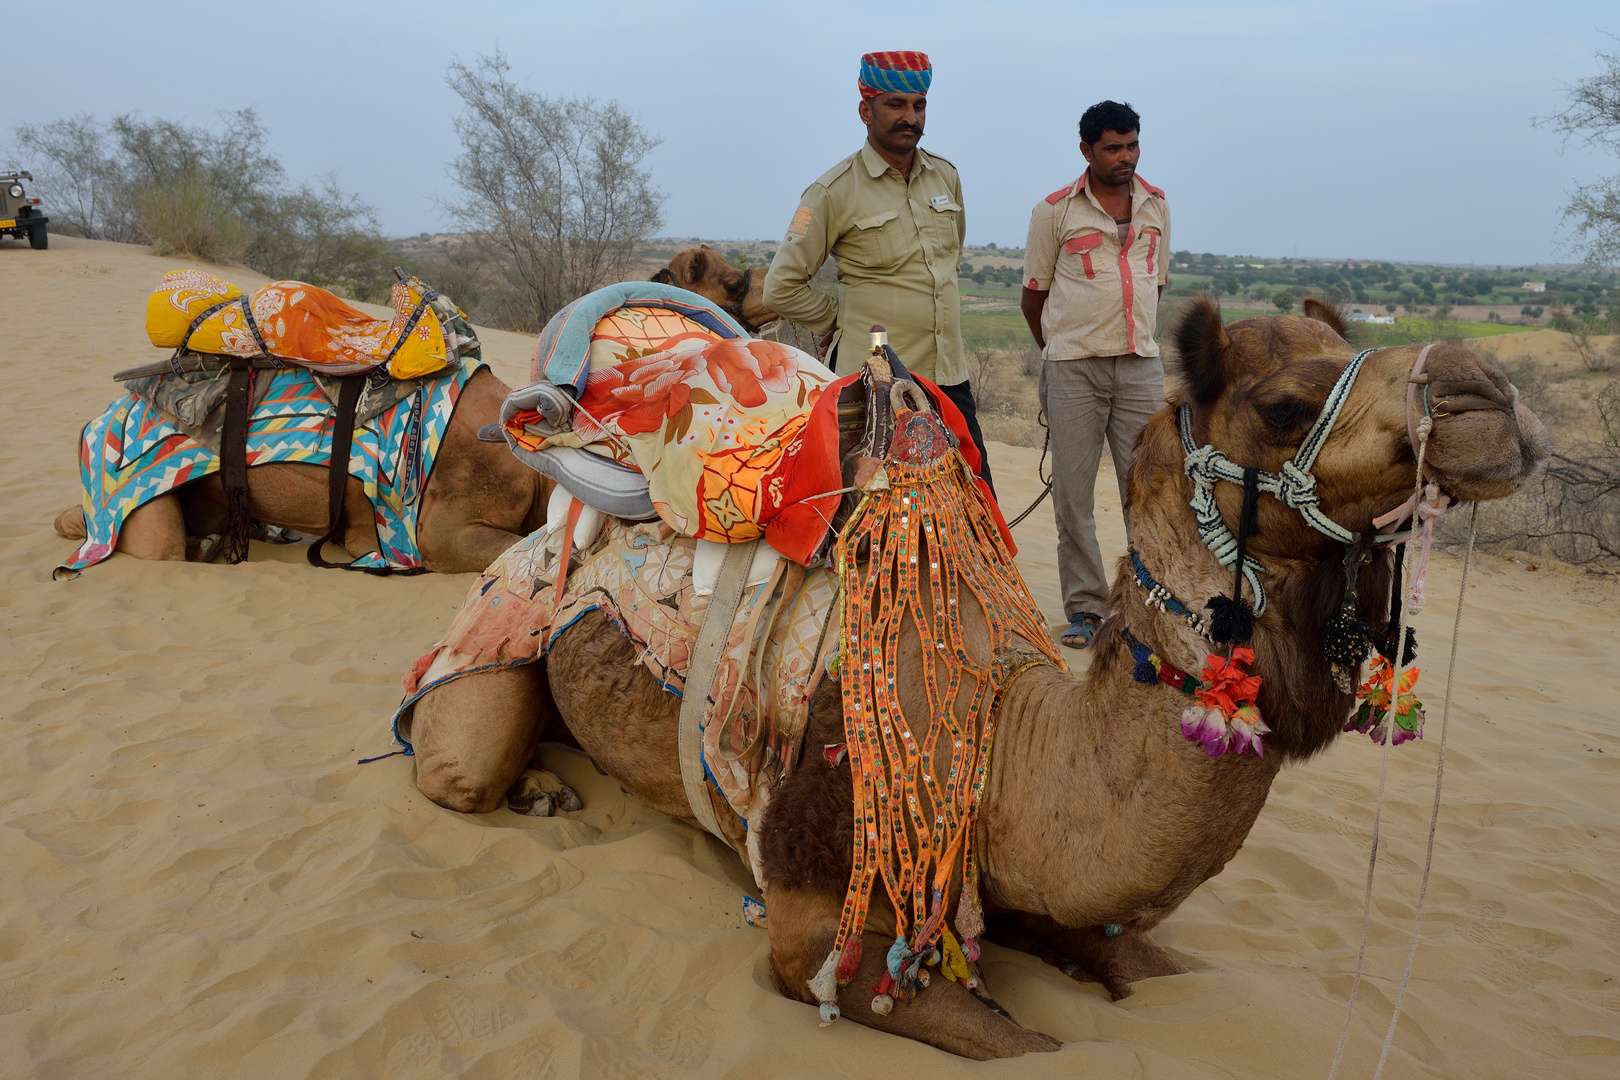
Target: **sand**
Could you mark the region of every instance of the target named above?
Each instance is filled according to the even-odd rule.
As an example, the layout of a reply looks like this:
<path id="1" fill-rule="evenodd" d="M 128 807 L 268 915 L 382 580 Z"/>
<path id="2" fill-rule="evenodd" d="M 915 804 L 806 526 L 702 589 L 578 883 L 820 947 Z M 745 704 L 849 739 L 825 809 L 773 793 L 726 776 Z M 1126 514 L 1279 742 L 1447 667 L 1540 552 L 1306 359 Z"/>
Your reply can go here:
<path id="1" fill-rule="evenodd" d="M 845 1022 L 820 1030 L 811 1009 L 778 996 L 767 973 L 767 936 L 739 917 L 748 873 L 718 842 L 641 806 L 574 752 L 548 748 L 548 763 L 581 791 L 586 809 L 557 819 L 451 814 L 416 793 L 408 758 L 355 764 L 390 748 L 385 728 L 405 668 L 448 624 L 470 580 L 462 577 L 377 578 L 308 568 L 301 548 L 255 546 L 246 565 L 150 565 L 120 555 L 66 583 L 49 571 L 74 546 L 51 532 L 52 516 L 77 500 L 78 429 L 117 392 L 109 372 L 157 356 L 140 329 L 145 295 L 162 271 L 182 264 L 135 248 L 54 238 L 48 253 L 0 241 L 0 356 L 14 375 L 32 368 L 44 378 L 0 399 L 0 561 L 6 646 L 0 716 L 9 749 L 0 768 L 0 1077 L 442 1077 L 908 1076 L 1325 1077 L 1337 1042 L 1353 971 L 1380 750 L 1358 735 L 1282 777 L 1242 852 L 1156 933 L 1194 973 L 1142 983 L 1121 1003 L 1024 955 L 989 946 L 984 967 L 994 993 L 1020 1021 L 1065 1040 L 1061 1052 L 981 1065 Z M 1386 1075 L 1394 1077 L 1612 1077 L 1620 1073 L 1620 663 L 1613 653 L 1620 588 L 1576 572 L 1482 558 L 1474 567 L 1462 637 L 1442 815 L 1415 973 Z M 1367 969 L 1341 1077 L 1371 1077 L 1405 961 L 1436 762 L 1445 648 L 1461 567 L 1439 558 L 1421 623 L 1431 738 L 1392 753 Z M 1043 599 L 1056 597 L 1052 518 L 1045 507 L 1018 529 L 1022 569 Z M 1010 508 L 1033 497 L 1035 452 L 994 446 L 996 474 Z M 485 348 L 504 379 L 524 376 L 527 340 L 491 332 Z M 1112 475 L 1099 478 L 1105 551 L 1123 549 Z"/>

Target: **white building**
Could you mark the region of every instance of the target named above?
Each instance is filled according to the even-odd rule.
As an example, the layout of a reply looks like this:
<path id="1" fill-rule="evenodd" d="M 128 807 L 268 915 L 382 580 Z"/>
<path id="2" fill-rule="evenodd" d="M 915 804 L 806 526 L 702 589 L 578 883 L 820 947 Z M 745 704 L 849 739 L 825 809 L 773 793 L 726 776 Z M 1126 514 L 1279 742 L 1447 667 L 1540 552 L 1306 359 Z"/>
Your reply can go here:
<path id="1" fill-rule="evenodd" d="M 1536 292 L 1546 292 L 1546 282 L 1539 282 L 1527 281 L 1522 284 L 1523 291 Z"/>

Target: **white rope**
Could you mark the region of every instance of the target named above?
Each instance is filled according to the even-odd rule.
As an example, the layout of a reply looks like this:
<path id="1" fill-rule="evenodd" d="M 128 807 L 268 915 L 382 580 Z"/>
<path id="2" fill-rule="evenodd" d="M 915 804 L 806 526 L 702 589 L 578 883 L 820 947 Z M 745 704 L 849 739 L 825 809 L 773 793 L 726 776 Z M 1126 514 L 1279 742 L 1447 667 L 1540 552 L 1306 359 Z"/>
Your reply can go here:
<path id="1" fill-rule="evenodd" d="M 1366 951 L 1370 928 L 1371 902 L 1380 837 L 1381 817 L 1385 795 L 1389 757 L 1393 743 L 1395 716 L 1399 699 L 1401 661 L 1405 650 L 1409 604 L 1403 601 L 1399 607 L 1391 673 L 1390 700 L 1383 728 L 1382 749 L 1363 905 L 1362 923 L 1355 970 L 1344 1022 L 1327 1080 L 1334 1080 L 1344 1053 L 1365 964 Z M 1414 495 L 1420 495 L 1423 487 L 1423 468 L 1429 436 L 1432 430 L 1432 419 L 1426 415 L 1417 425 L 1418 441 Z M 1411 555 L 1409 551 L 1402 562 L 1410 561 Z M 1411 575 L 1403 575 L 1403 580 L 1411 582 Z M 1374 727 L 1375 735 L 1381 729 Z"/>
<path id="2" fill-rule="evenodd" d="M 1476 542 L 1477 501 L 1472 508 L 1453 629 L 1447 680 L 1445 688 L 1433 800 L 1424 863 L 1414 917 L 1411 943 L 1399 991 L 1373 1080 L 1379 1080 L 1385 1067 L 1408 990 L 1418 945 L 1432 863 L 1441 799 L 1450 711 L 1462 614 L 1465 602 L 1472 551 Z"/>

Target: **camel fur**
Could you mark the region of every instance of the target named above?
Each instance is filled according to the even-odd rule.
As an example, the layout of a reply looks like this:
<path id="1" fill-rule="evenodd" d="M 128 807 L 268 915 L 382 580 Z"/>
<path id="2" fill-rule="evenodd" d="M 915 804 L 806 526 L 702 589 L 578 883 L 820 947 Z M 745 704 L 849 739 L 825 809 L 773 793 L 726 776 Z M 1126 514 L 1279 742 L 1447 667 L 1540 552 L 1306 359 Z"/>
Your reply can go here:
<path id="1" fill-rule="evenodd" d="M 705 297 L 729 312 L 752 331 L 778 321 L 780 316 L 764 305 L 763 296 L 765 274 L 762 268 L 745 271 L 733 265 L 719 252 L 705 244 L 678 253 L 665 268 L 657 270 L 651 281 L 674 285 Z"/>
<path id="2" fill-rule="evenodd" d="M 1269 603 L 1250 641 L 1263 682 L 1258 704 L 1270 728 L 1262 757 L 1235 754 L 1211 760 L 1178 729 L 1185 696 L 1167 686 L 1134 683 L 1125 630 L 1182 669 L 1197 673 L 1211 647 L 1181 620 L 1148 606 L 1123 560 L 1090 669 L 1081 678 L 1040 666 L 1020 676 L 1004 694 L 977 838 L 984 908 L 1021 944 L 1102 982 L 1117 1000 L 1136 980 L 1183 972 L 1183 965 L 1153 942 L 1149 932 L 1234 856 L 1253 824 L 1281 765 L 1319 753 L 1339 736 L 1354 700 L 1334 686 L 1320 634 L 1342 599 L 1341 548 L 1267 497 L 1249 551 L 1264 564 Z M 1140 436 L 1125 511 L 1143 561 L 1170 591 L 1195 610 L 1233 584 L 1197 535 L 1174 408 L 1192 403 L 1197 444 L 1212 443 L 1236 463 L 1274 471 L 1292 455 L 1354 350 L 1332 310 L 1311 299 L 1303 317 L 1256 318 L 1225 326 L 1209 301 L 1196 303 L 1178 327 L 1181 384 Z M 679 702 L 630 659 L 631 646 L 601 617 L 583 619 L 559 637 L 545 661 L 496 674 L 474 674 L 438 687 L 417 704 L 418 784 L 431 799 L 460 808 L 495 806 L 553 709 L 596 762 L 645 803 L 689 823 L 676 752 Z M 849 766 L 809 752 L 778 789 L 761 824 L 772 962 L 785 994 L 814 1005 L 808 984 L 833 942 L 852 864 L 852 784 Z M 1520 486 L 1549 451 L 1545 431 L 1498 370 L 1461 346 L 1435 345 L 1426 362 L 1436 414 L 1424 472 L 1457 502 L 1500 498 Z M 1372 353 L 1314 469 L 1324 512 L 1359 533 L 1413 490 L 1415 457 L 1407 435 L 1405 389 L 1417 346 Z M 868 1007 L 894 930 L 893 911 L 879 892 L 865 934 L 863 968 L 837 996 L 844 1018 L 973 1058 L 1001 1057 L 1058 1046 L 955 983 L 940 979 L 884 1016 Z M 818 694 L 806 738 L 809 746 L 845 742 L 837 683 L 828 678 Z M 1360 583 L 1361 617 L 1381 627 L 1392 569 L 1385 554 L 1365 566 Z M 982 656 L 990 640 L 981 610 L 963 590 L 964 636 Z M 922 732 L 921 693 L 902 677 L 902 706 L 914 731 Z M 1242 490 L 1223 483 L 1217 500 L 1230 527 L 1236 528 Z M 509 753 L 504 771 L 481 758 Z M 914 665 L 920 650 L 913 627 L 908 647 Z"/>

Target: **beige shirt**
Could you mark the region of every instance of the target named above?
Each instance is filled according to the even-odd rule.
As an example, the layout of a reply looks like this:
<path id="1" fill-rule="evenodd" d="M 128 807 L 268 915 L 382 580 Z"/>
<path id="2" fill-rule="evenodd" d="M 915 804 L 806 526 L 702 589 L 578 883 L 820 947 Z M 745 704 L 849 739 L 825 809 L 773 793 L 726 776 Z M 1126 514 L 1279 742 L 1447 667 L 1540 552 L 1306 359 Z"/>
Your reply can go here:
<path id="1" fill-rule="evenodd" d="M 1051 194 L 1034 206 L 1027 241 L 1023 284 L 1033 291 L 1051 291 L 1042 313 L 1041 327 L 1047 343 L 1044 357 L 1053 360 L 1122 355 L 1159 356 L 1154 336 L 1159 286 L 1169 283 L 1170 217 L 1164 192 L 1135 177 L 1132 182 L 1132 220 L 1122 239 L 1114 218 L 1102 208 L 1087 184 L 1089 170 L 1071 185 Z"/>
<path id="2" fill-rule="evenodd" d="M 767 308 L 820 334 L 837 325 L 837 340 L 846 338 L 864 355 L 869 326 L 883 324 L 899 359 L 908 369 L 944 386 L 968 381 L 960 329 L 957 278 L 965 226 L 960 181 L 955 166 L 945 159 L 917 149 L 909 182 L 866 142 L 859 152 L 839 163 L 807 188 L 766 276 L 763 300 Z M 836 304 L 808 284 L 830 254 L 835 259 L 840 287 Z M 844 369 L 854 369 L 846 356 Z"/>

